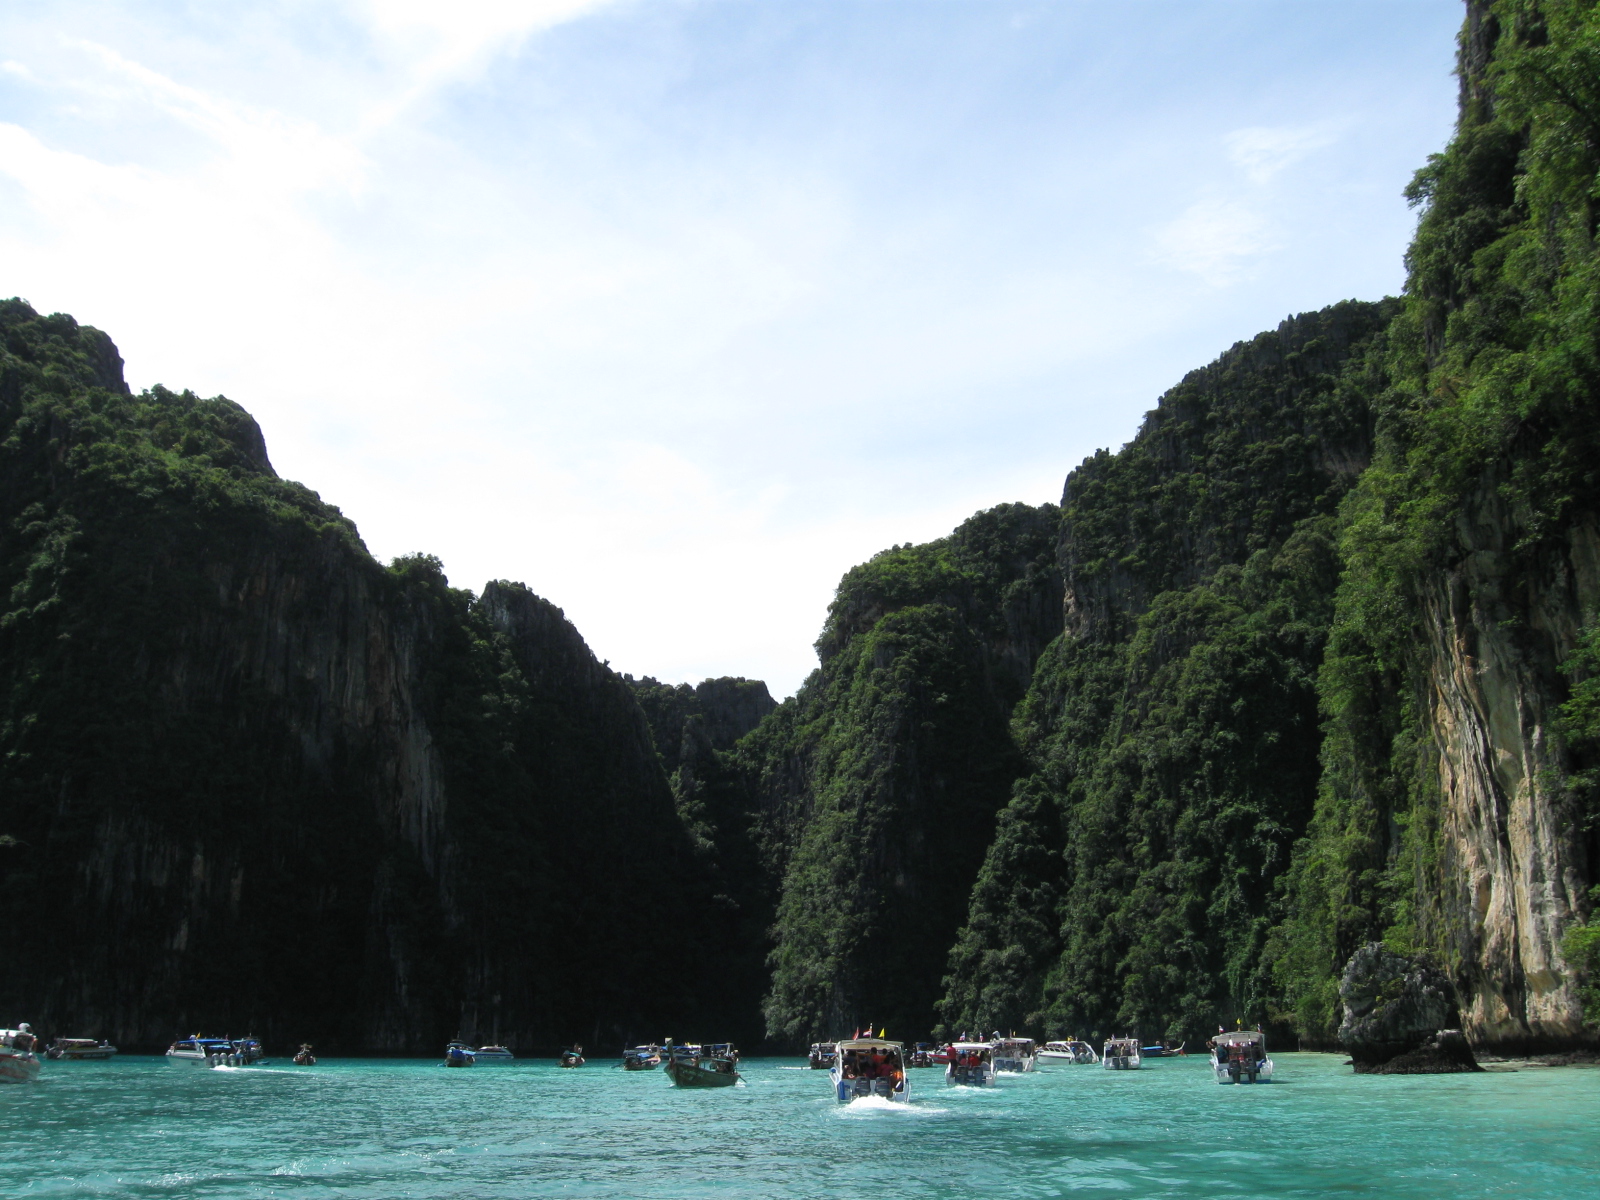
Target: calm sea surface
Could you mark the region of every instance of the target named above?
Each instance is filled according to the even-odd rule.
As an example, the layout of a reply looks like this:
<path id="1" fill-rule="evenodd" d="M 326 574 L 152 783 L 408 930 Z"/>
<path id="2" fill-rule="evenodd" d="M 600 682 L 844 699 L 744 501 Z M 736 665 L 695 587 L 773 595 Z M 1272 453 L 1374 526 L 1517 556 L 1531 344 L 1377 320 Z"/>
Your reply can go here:
<path id="1" fill-rule="evenodd" d="M 567 1071 L 545 1062 L 461 1071 L 413 1061 L 326 1061 L 320 1066 L 203 1070 L 129 1057 L 108 1064 L 47 1063 L 39 1085 L 0 1087 L 0 1193 L 7 1196 L 496 1198 L 531 1197 L 1058 1197 L 1540 1197 L 1600 1198 L 1600 1069 L 1529 1069 L 1472 1076 L 1356 1077 L 1333 1055 L 1281 1054 L 1276 1082 L 1254 1086 L 1218 1086 L 1201 1057 L 1150 1062 L 1138 1073 L 1053 1064 L 989 1090 L 949 1089 L 938 1070 L 914 1071 L 912 1104 L 834 1103 L 824 1074 L 787 1059 L 748 1060 L 743 1087 L 702 1091 L 675 1090 L 659 1071 L 629 1074 L 602 1062 Z"/>

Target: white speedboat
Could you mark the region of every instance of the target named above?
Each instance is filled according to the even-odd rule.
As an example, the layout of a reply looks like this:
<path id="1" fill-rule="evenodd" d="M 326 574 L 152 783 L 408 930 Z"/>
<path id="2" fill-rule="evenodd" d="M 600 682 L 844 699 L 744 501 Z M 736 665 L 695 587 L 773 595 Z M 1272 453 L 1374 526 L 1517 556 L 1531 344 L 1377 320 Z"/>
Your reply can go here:
<path id="1" fill-rule="evenodd" d="M 827 1070 L 832 1068 L 835 1063 L 837 1055 L 837 1044 L 833 1042 L 820 1042 L 811 1045 L 808 1056 L 808 1064 L 810 1069 L 815 1069 Z"/>
<path id="2" fill-rule="evenodd" d="M 1063 1061 L 1075 1064 L 1093 1064 L 1100 1061 L 1098 1053 L 1088 1043 L 1078 1039 L 1062 1041 L 1049 1041 L 1038 1051 L 1037 1058 L 1046 1061 Z"/>
<path id="3" fill-rule="evenodd" d="M 904 1043 L 876 1038 L 860 1038 L 836 1043 L 836 1056 L 829 1072 L 836 1096 L 840 1102 L 849 1102 L 859 1098 L 876 1097 L 893 1101 L 909 1100 L 909 1086 Z"/>
<path id="4" fill-rule="evenodd" d="M 103 1061 L 114 1057 L 118 1052 L 117 1047 L 103 1040 L 57 1037 L 45 1051 L 46 1057 L 53 1060 L 84 1061 Z"/>
<path id="5" fill-rule="evenodd" d="M 1264 1035 L 1260 1030 L 1240 1030 L 1229 1033 L 1219 1033 L 1208 1042 L 1216 1081 L 1223 1084 L 1248 1082 L 1271 1081 L 1274 1065 L 1267 1052 Z"/>
<path id="6" fill-rule="evenodd" d="M 1035 1071 L 1036 1067 L 1037 1047 L 1034 1039 L 1013 1037 L 996 1040 L 992 1045 L 992 1061 L 996 1072 L 1015 1073 L 1026 1073 Z"/>
<path id="7" fill-rule="evenodd" d="M 209 1038 L 196 1035 L 173 1043 L 164 1055 L 169 1065 L 180 1066 L 213 1067 L 230 1065 L 235 1052 L 233 1040 L 225 1038 Z"/>
<path id="8" fill-rule="evenodd" d="M 1108 1039 L 1105 1043 L 1101 1055 L 1102 1064 L 1106 1069 L 1117 1070 L 1139 1069 L 1142 1063 L 1140 1047 L 1137 1039 L 1130 1037 Z"/>
<path id="9" fill-rule="evenodd" d="M 996 1075 L 993 1059 L 993 1046 L 987 1042 L 954 1042 L 948 1048 L 949 1061 L 946 1070 L 947 1083 L 953 1085 L 983 1087 L 994 1086 Z"/>
<path id="10" fill-rule="evenodd" d="M 38 1041 L 28 1025 L 25 1023 L 17 1029 L 0 1029 L 0 1082 L 27 1083 L 37 1079 L 41 1069 L 41 1063 L 35 1051 Z"/>
<path id="11" fill-rule="evenodd" d="M 473 1051 L 474 1058 L 477 1065 L 512 1065 L 515 1061 L 513 1053 L 507 1048 L 501 1045 L 488 1045 L 479 1047 Z"/>

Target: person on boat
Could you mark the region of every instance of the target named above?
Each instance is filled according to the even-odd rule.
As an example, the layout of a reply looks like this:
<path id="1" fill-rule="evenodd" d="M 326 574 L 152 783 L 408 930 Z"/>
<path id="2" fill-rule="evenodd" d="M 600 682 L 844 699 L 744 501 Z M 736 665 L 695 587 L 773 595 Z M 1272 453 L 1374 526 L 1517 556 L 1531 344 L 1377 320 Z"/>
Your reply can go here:
<path id="1" fill-rule="evenodd" d="M 28 1022 L 22 1022 L 15 1033 L 8 1039 L 12 1048 L 19 1053 L 26 1053 L 34 1049 L 37 1040 Z"/>

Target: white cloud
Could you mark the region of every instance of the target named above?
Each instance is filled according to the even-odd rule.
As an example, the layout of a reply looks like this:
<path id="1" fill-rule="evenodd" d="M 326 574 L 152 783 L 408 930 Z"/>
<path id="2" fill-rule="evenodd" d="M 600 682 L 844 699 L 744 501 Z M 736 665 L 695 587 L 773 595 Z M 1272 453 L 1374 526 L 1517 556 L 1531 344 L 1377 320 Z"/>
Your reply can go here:
<path id="1" fill-rule="evenodd" d="M 1233 131 L 1224 138 L 1230 161 L 1243 169 L 1250 180 L 1258 184 L 1265 184 L 1286 168 L 1317 150 L 1332 144 L 1336 139 L 1337 129 L 1327 124 L 1299 127 L 1250 127 Z"/>
<path id="2" fill-rule="evenodd" d="M 1241 279 L 1254 261 L 1278 247 L 1272 236 L 1269 223 L 1260 213 L 1240 202 L 1228 200 L 1205 200 L 1191 206 L 1177 218 L 1156 230 L 1154 239 L 1157 249 L 1153 257 L 1156 261 L 1199 276 L 1213 286 L 1225 286 Z"/>

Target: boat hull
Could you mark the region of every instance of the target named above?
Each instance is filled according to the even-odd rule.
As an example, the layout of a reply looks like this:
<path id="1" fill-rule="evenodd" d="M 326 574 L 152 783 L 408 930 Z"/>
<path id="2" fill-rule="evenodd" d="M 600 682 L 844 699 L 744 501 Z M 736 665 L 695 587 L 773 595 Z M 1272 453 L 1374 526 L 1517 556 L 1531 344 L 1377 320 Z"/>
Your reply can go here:
<path id="1" fill-rule="evenodd" d="M 119 1053 L 115 1047 L 80 1050 L 65 1050 L 55 1053 L 47 1052 L 47 1057 L 61 1061 L 107 1061 Z"/>
<path id="2" fill-rule="evenodd" d="M 718 1087 L 731 1087 L 738 1083 L 741 1079 L 736 1070 L 725 1072 L 708 1070 L 688 1062 L 672 1061 L 665 1064 L 664 1069 L 668 1077 L 675 1086 L 693 1088 Z"/>
<path id="3" fill-rule="evenodd" d="M 952 1064 L 947 1067 L 946 1074 L 947 1083 L 953 1086 L 987 1087 L 995 1085 L 995 1072 L 990 1064 L 975 1066 L 961 1066 Z"/>
<path id="4" fill-rule="evenodd" d="M 17 1053 L 10 1051 L 0 1051 L 0 1082 L 27 1083 L 37 1080 L 41 1069 L 41 1063 L 37 1056 L 31 1052 Z"/>
<path id="5" fill-rule="evenodd" d="M 1213 1062 L 1214 1075 L 1219 1084 L 1271 1082 L 1274 1066 L 1270 1058 L 1256 1064 L 1232 1062 Z"/>
<path id="6" fill-rule="evenodd" d="M 843 1078 L 839 1070 L 835 1068 L 829 1073 L 837 1101 L 843 1103 L 873 1097 L 898 1102 L 909 1101 L 909 1082 L 903 1079 L 898 1082 L 886 1079 Z"/>
<path id="7" fill-rule="evenodd" d="M 480 1051 L 474 1056 L 475 1064 L 479 1066 L 512 1066 L 516 1061 L 513 1055 L 509 1054 L 500 1055 L 496 1054 L 487 1055 Z"/>
<path id="8" fill-rule="evenodd" d="M 1142 1064 L 1142 1059 L 1140 1055 L 1105 1055 L 1102 1060 L 1104 1068 L 1110 1070 L 1135 1070 L 1140 1068 Z"/>

